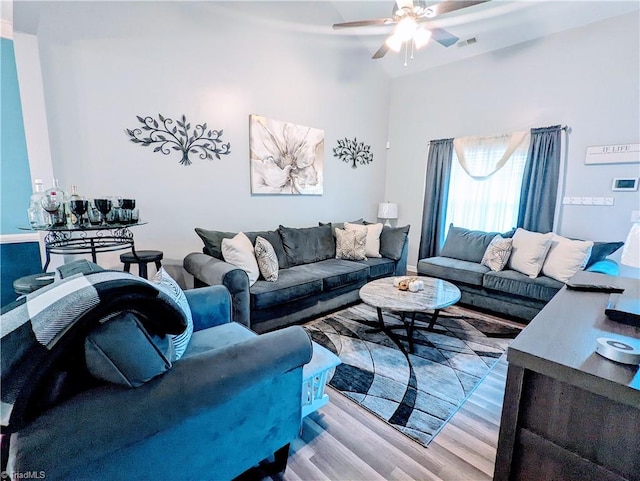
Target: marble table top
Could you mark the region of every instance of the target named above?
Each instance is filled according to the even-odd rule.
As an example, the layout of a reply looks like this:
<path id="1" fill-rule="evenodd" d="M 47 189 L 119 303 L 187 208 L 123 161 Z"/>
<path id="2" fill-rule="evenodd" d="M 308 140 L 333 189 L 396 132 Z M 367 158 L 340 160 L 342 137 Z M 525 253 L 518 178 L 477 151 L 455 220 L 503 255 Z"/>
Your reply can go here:
<path id="1" fill-rule="evenodd" d="M 379 308 L 403 312 L 417 312 L 440 309 L 453 305 L 461 298 L 460 290 L 454 285 L 444 280 L 421 276 L 418 278 L 424 282 L 424 290 L 416 292 L 402 291 L 393 285 L 394 281 L 393 277 L 382 278 L 368 283 L 360 289 L 359 294 L 362 301 L 371 306 Z"/>

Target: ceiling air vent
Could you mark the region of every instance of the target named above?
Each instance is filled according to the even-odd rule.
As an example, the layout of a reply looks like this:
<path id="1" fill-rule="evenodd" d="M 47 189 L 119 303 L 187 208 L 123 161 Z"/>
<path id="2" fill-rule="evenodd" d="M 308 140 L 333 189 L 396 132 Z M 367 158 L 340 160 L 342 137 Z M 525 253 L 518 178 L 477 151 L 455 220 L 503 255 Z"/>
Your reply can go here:
<path id="1" fill-rule="evenodd" d="M 477 43 L 477 41 L 476 37 L 471 37 L 471 38 L 464 40 L 459 41 L 457 44 L 460 47 L 462 47 L 470 45 Z"/>

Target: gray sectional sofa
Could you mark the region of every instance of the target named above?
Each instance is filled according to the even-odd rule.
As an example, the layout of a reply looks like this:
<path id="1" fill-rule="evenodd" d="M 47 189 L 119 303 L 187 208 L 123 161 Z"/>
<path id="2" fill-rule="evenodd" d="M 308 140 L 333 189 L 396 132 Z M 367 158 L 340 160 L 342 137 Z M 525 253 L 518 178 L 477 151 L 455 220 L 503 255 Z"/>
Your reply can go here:
<path id="1" fill-rule="evenodd" d="M 507 268 L 496 273 L 480 263 L 487 247 L 498 232 L 473 231 L 457 227 L 451 226 L 447 238 L 439 256 L 419 260 L 417 267 L 418 274 L 442 279 L 454 283 L 461 291 L 460 304 L 466 305 L 513 317 L 528 322 L 547 304 L 564 285 L 564 283 L 543 275 L 533 278 L 519 272 Z M 586 270 L 613 275 L 618 275 L 618 266 L 616 262 L 605 258 L 622 246 L 622 242 L 595 242 Z M 513 230 L 500 235 L 508 238 L 513 235 Z"/>
<path id="2" fill-rule="evenodd" d="M 359 300 L 358 290 L 369 281 L 387 276 L 402 275 L 406 274 L 409 226 L 394 228 L 384 227 L 380 236 L 380 258 L 372 257 L 359 261 L 336 259 L 335 230 L 340 224 L 321 224 L 317 227 L 295 228 L 281 226 L 274 231 L 244 232 L 254 246 L 257 235 L 265 238 L 273 245 L 279 264 L 278 279 L 272 283 L 261 278 L 251 286 L 245 271 L 224 261 L 221 248 L 222 239 L 234 237 L 236 233 L 195 228 L 205 245 L 202 253 L 192 253 L 186 256 L 183 262 L 184 269 L 193 276 L 195 287 L 223 284 L 231 293 L 233 304 L 233 319 L 251 327 L 255 332 L 262 333 L 300 322 L 344 306 Z M 360 220 L 353 223 L 365 223 Z"/>

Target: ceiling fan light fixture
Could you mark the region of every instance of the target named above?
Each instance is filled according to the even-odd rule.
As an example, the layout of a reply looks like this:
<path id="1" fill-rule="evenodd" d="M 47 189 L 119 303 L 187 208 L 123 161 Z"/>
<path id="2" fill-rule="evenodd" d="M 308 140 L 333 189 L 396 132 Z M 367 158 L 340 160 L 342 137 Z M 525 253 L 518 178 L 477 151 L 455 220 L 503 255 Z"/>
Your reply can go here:
<path id="1" fill-rule="evenodd" d="M 417 23 L 413 17 L 408 16 L 404 18 L 398 23 L 394 33 L 394 35 L 398 35 L 402 41 L 408 41 L 412 39 L 416 31 L 417 27 Z"/>
<path id="2" fill-rule="evenodd" d="M 427 45 L 431 37 L 431 32 L 423 27 L 419 27 L 416 31 L 413 38 L 416 49 L 420 49 Z"/>
<path id="3" fill-rule="evenodd" d="M 395 52 L 399 52 L 402 46 L 403 42 L 403 41 L 397 33 L 394 33 L 394 34 L 390 36 L 386 39 L 385 43 L 389 48 L 390 49 Z"/>

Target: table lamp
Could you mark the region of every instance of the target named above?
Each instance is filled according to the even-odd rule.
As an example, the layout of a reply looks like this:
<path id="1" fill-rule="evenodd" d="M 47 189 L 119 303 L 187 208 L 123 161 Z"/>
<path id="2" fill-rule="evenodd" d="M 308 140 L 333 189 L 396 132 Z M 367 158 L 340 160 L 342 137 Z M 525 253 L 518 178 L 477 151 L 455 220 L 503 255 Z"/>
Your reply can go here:
<path id="1" fill-rule="evenodd" d="M 398 205 L 394 203 L 381 203 L 379 204 L 377 217 L 381 219 L 385 219 L 387 221 L 383 224 L 386 226 L 391 227 L 390 219 L 398 219 Z"/>

